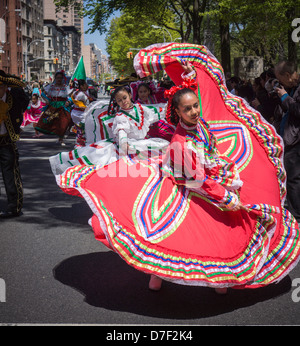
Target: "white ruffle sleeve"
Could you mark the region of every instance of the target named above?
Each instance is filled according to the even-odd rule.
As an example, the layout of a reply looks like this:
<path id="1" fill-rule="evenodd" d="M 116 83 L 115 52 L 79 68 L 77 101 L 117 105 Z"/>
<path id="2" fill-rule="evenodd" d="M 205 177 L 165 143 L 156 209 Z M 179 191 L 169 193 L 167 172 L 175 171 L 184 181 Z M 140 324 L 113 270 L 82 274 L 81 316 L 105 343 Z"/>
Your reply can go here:
<path id="1" fill-rule="evenodd" d="M 160 120 L 165 118 L 167 104 L 165 103 L 160 103 L 162 104 L 148 105 L 142 105 L 143 108 L 145 113 L 145 118 L 146 116 L 150 124 L 152 124 Z"/>

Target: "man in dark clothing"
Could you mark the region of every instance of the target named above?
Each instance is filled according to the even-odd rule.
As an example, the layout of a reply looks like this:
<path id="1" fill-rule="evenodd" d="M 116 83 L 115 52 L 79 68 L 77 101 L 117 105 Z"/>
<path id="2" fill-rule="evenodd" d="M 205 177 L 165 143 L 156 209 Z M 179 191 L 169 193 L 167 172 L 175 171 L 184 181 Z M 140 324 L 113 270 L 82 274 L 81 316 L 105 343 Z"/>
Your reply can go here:
<path id="1" fill-rule="evenodd" d="M 19 166 L 19 156 L 16 143 L 19 138 L 20 128 L 23 118 L 23 113 L 28 106 L 29 100 L 23 89 L 24 85 L 18 78 L 7 75 L 4 71 L 0 70 L 0 165 L 8 203 L 6 211 L 0 211 L 0 218 L 7 218 L 19 216 L 23 205 L 23 190 Z"/>
<path id="2" fill-rule="evenodd" d="M 280 85 L 274 89 L 280 98 L 280 104 L 275 111 L 275 117 L 279 117 L 281 120 L 277 128 L 277 130 L 283 139 L 285 148 L 284 163 L 287 174 L 287 209 L 292 213 L 299 223 L 300 221 L 300 82 L 299 75 L 294 64 L 286 61 L 284 61 L 277 64 L 275 68 L 275 73 Z"/>

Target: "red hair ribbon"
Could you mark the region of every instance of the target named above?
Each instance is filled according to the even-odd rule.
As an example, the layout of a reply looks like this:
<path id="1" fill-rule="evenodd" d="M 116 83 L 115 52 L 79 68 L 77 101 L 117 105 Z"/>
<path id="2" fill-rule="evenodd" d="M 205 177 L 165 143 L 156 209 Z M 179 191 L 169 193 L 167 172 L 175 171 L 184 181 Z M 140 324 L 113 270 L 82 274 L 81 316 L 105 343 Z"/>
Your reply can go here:
<path id="1" fill-rule="evenodd" d="M 169 101 L 170 102 L 176 92 L 182 89 L 183 89 L 187 88 L 192 90 L 195 91 L 197 90 L 197 83 L 193 80 L 187 79 L 183 81 L 183 83 L 179 86 L 174 86 L 169 89 L 170 90 L 165 90 L 164 95 Z"/>
<path id="2" fill-rule="evenodd" d="M 197 83 L 193 80 L 187 79 L 186 78 L 180 86 L 174 86 L 168 90 L 165 90 L 164 95 L 168 100 L 168 103 L 166 111 L 166 119 L 168 123 L 175 125 L 177 124 L 179 120 L 178 116 L 174 110 L 174 108 L 172 111 L 172 101 L 174 94 L 178 91 L 186 88 L 195 91 L 197 90 Z M 173 117 L 172 115 L 173 112 Z"/>

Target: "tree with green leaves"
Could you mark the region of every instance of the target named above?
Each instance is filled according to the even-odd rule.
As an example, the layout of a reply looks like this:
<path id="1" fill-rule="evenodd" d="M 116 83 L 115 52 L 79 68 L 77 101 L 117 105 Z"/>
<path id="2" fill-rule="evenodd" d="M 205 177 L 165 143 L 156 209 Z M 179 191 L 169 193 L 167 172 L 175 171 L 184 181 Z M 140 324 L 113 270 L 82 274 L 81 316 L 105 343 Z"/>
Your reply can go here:
<path id="1" fill-rule="evenodd" d="M 280 59 L 288 59 L 297 63 L 297 55 L 299 48 L 291 38 L 291 34 L 294 29 L 291 25 L 293 19 L 300 16 L 300 0 L 250 0 L 246 1 L 242 0 L 154 0 L 150 1 L 128 0 L 114 0 L 110 1 L 100 0 L 54 0 L 58 7 L 81 6 L 81 13 L 92 21 L 89 32 L 98 31 L 102 34 L 106 32 L 108 19 L 117 11 L 130 13 L 134 17 L 138 19 L 140 15 L 145 15 L 154 24 L 163 27 L 181 37 L 182 42 L 189 42 L 202 45 L 205 41 L 205 33 L 209 23 L 218 47 L 214 53 L 220 59 L 225 72 L 230 72 L 232 63 L 232 56 L 255 55 L 263 57 L 266 65 L 271 65 Z M 170 12 L 174 19 L 170 22 Z"/>
<path id="2" fill-rule="evenodd" d="M 165 27 L 168 30 L 176 32 L 181 37 L 183 42 L 188 42 L 191 36 L 194 43 L 201 44 L 200 30 L 208 0 L 155 0 L 151 1 L 129 0 L 114 0 L 110 1 L 102 0 L 55 0 L 54 2 L 58 9 L 67 8 L 70 6 L 76 6 L 81 9 L 81 14 L 91 19 L 91 26 L 89 30 L 92 33 L 98 30 L 102 34 L 106 32 L 106 25 L 108 20 L 115 12 L 126 10 L 133 14 L 142 14 L 147 15 L 149 19 L 152 19 L 154 24 Z M 176 18 L 176 27 L 169 24 L 169 15 L 171 11 Z"/>
<path id="3" fill-rule="evenodd" d="M 291 33 L 293 29 L 291 25 L 294 18 L 300 15 L 300 0 L 250 0 L 246 2 L 242 0 L 222 0 L 218 1 L 220 10 L 219 15 L 224 25 L 230 25 L 230 40 L 235 42 L 237 47 L 241 50 L 242 55 L 255 55 L 263 57 L 266 65 L 271 65 L 280 59 L 288 59 L 297 63 L 297 47 L 291 38 Z"/>
<path id="4" fill-rule="evenodd" d="M 161 30 L 158 30 L 152 27 L 152 22 L 146 14 L 134 15 L 128 11 L 126 11 L 118 18 L 114 18 L 111 23 L 106 39 L 107 47 L 107 51 L 110 55 L 110 59 L 116 71 L 118 72 L 120 76 L 125 75 L 129 75 L 134 72 L 133 63 L 133 58 L 139 49 L 157 42 L 163 42 L 164 36 Z M 128 58 L 127 55 L 130 50 L 132 53 L 132 57 Z M 168 17 L 172 19 L 172 14 Z M 173 24 L 169 21 L 170 25 Z"/>

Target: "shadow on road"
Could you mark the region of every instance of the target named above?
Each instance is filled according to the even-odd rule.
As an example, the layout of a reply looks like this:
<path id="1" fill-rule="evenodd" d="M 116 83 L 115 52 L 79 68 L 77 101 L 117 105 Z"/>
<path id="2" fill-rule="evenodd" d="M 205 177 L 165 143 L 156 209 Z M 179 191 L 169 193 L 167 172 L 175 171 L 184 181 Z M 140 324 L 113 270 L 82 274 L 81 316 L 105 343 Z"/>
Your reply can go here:
<path id="1" fill-rule="evenodd" d="M 65 222 L 69 222 L 73 224 L 88 225 L 88 221 L 91 216 L 92 218 L 92 212 L 91 210 L 85 201 L 78 197 L 74 197 L 74 200 L 78 199 L 80 203 L 73 203 L 72 205 L 65 207 L 53 207 L 48 209 L 49 212 L 55 219 L 60 220 Z"/>
<path id="2" fill-rule="evenodd" d="M 227 296 L 218 296 L 213 289 L 201 287 L 185 286 L 164 282 L 160 292 L 153 292 L 148 289 L 149 276 L 129 266 L 115 253 L 109 251 L 93 253 L 71 257 L 60 263 L 54 269 L 54 276 L 56 280 L 80 292 L 89 305 L 115 311 L 125 311 L 145 316 L 149 316 L 174 320 L 179 319 L 190 319 L 220 315 L 232 311 L 274 298 L 289 291 L 291 287 L 291 281 L 288 276 L 278 284 L 255 290 L 230 290 Z M 89 207 L 81 198 L 68 195 L 62 192 L 57 185 L 51 170 L 48 157 L 59 152 L 71 150 L 74 144 L 72 139 L 63 149 L 54 142 L 44 141 L 30 141 L 30 130 L 28 136 L 28 141 L 19 142 L 21 173 L 24 185 L 24 215 L 14 220 L 14 224 L 17 228 L 22 223 L 34 224 L 44 228 L 63 227 L 65 222 L 71 225 L 73 229 L 89 229 L 87 222 L 92 213 Z M 1 198 L 0 206 L 5 205 L 5 198 Z"/>
<path id="3" fill-rule="evenodd" d="M 62 151 L 69 151 L 74 147 L 73 138 L 69 139 L 66 146 L 62 147 L 57 143 L 55 138 L 50 137 L 51 141 L 44 139 L 37 141 L 33 141 L 30 137 L 33 131 L 32 129 L 23 134 L 23 141 L 18 143 L 20 158 L 20 167 L 23 184 L 24 194 L 23 215 L 13 220 L 8 220 L 7 222 L 18 224 L 35 224 L 39 227 L 45 227 L 50 228 L 61 224 L 61 221 L 73 224 L 74 227 L 80 225 L 87 225 L 88 220 L 92 215 L 91 210 L 82 198 L 68 195 L 61 190 L 56 183 L 49 161 L 49 156 L 54 155 Z M 1 174 L 0 175 L 0 186 L 1 190 L 0 209 L 6 210 L 7 200 Z"/>
<path id="4" fill-rule="evenodd" d="M 92 306 L 119 311 L 124 311 L 140 315 L 172 319 L 189 319 L 200 318 L 218 315 L 274 298 L 289 291 L 291 287 L 291 279 L 287 277 L 277 284 L 258 289 L 235 290 L 230 289 L 226 296 L 217 295 L 211 288 L 179 285 L 164 281 L 160 292 L 153 292 L 148 289 L 149 276 L 129 266 L 116 254 L 110 251 L 82 255 L 69 258 L 54 268 L 54 275 L 56 280 L 77 290 L 85 296 L 85 301 Z"/>

